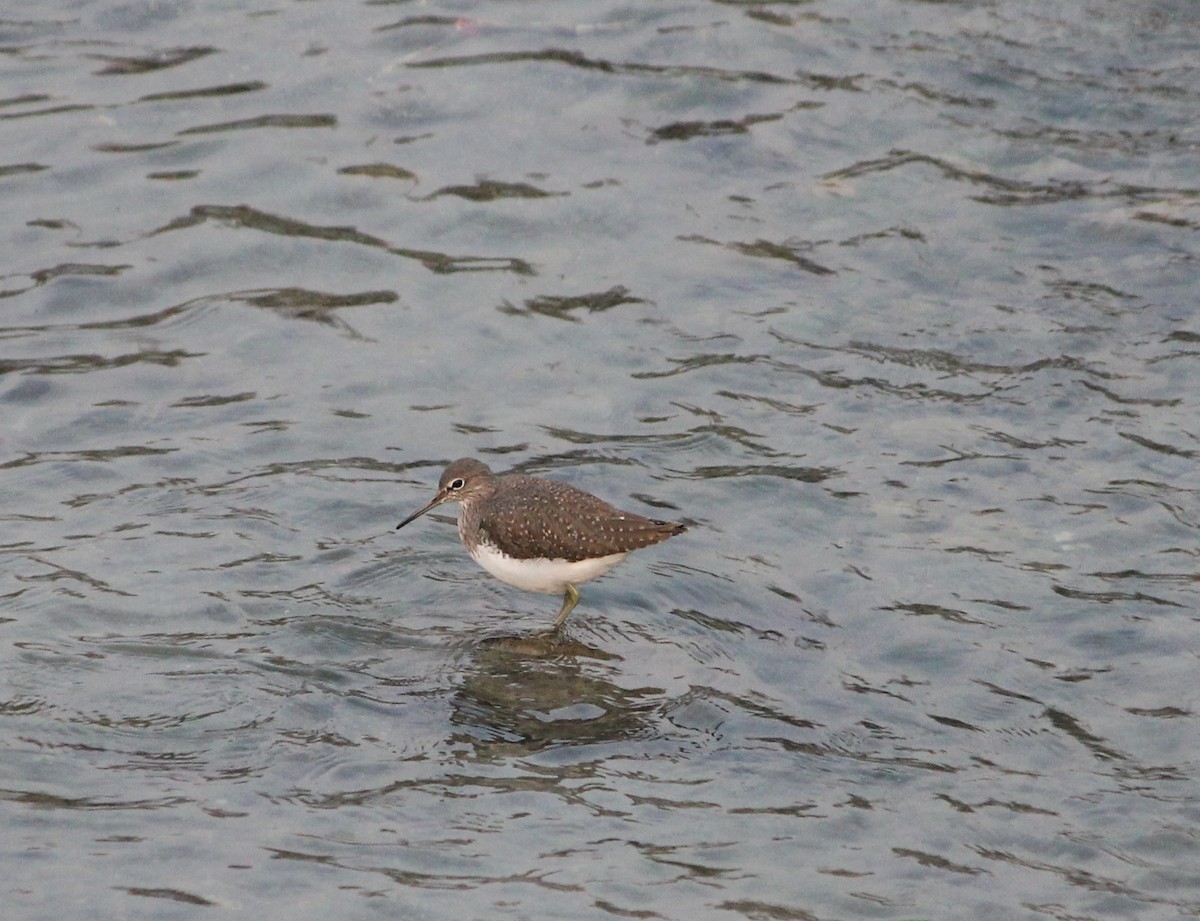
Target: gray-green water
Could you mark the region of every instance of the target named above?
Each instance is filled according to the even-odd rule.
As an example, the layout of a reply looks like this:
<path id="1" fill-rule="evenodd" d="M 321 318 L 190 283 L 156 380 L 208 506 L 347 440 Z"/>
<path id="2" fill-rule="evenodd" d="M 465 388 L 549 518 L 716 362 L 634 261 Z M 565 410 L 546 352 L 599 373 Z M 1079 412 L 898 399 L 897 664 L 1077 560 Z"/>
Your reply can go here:
<path id="1" fill-rule="evenodd" d="M 0 15 L 0 895 L 6 919 L 171 918 L 1159 919 L 1200 916 L 1200 476 L 1200 235 L 1200 15 L 1195 4 L 855 3 L 113 3 L 20 4 Z M 691 530 L 587 587 L 561 647 L 539 642 L 558 601 L 498 584 L 470 562 L 444 514 L 396 534 L 394 524 L 429 498 L 442 463 L 460 455 L 567 480 L 632 510 L 689 521 Z"/>

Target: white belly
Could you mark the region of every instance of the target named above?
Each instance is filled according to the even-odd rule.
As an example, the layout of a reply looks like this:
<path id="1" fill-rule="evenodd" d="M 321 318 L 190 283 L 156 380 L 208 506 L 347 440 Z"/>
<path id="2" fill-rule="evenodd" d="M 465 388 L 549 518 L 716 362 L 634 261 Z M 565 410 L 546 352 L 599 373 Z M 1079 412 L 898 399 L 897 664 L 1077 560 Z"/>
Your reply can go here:
<path id="1" fill-rule="evenodd" d="M 552 594 L 564 593 L 568 583 L 577 585 L 602 575 L 622 561 L 629 553 L 618 553 L 599 558 L 572 562 L 564 560 L 520 560 L 505 556 L 494 548 L 486 545 L 479 545 L 469 550 L 473 559 L 494 576 L 511 585 L 530 591 Z"/>

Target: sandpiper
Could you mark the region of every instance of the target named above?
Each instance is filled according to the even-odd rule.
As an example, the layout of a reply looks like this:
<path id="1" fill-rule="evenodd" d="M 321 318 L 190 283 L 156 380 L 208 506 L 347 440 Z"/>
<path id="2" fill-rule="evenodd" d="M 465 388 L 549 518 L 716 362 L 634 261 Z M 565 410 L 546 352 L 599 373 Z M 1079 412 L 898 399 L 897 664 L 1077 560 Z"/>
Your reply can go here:
<path id="1" fill-rule="evenodd" d="M 682 523 L 658 520 L 619 510 L 596 497 L 565 483 L 516 473 L 498 475 L 476 458 L 464 458 L 451 462 L 442 473 L 435 497 L 397 526 L 397 530 L 445 502 L 461 502 L 458 520 L 459 536 L 473 559 L 490 573 L 508 584 L 530 591 L 563 595 L 563 604 L 553 625 L 558 630 L 580 599 L 577 585 L 605 574 L 634 550 L 650 546 L 687 530 Z"/>

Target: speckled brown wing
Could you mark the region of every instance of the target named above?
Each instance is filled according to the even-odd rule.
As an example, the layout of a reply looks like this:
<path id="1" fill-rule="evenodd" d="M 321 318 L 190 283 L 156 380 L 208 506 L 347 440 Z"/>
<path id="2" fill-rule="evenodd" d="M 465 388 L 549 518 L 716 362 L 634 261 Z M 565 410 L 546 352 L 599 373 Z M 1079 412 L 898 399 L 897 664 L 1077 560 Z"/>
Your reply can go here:
<path id="1" fill-rule="evenodd" d="M 496 492 L 477 515 L 482 538 L 517 558 L 544 558 L 574 561 L 626 552 L 652 545 L 686 530 L 682 524 L 651 519 L 616 509 L 607 503 L 568 484 L 518 475 L 501 476 Z"/>

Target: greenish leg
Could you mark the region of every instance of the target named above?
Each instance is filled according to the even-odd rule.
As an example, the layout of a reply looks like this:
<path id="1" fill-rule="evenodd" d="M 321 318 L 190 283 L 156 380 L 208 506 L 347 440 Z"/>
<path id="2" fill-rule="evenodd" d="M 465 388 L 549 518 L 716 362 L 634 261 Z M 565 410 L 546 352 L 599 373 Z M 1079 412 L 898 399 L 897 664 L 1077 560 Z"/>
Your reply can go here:
<path id="1" fill-rule="evenodd" d="M 572 585 L 568 583 L 565 590 L 563 604 L 552 628 L 557 631 L 563 624 L 580 599 L 579 591 Z"/>

